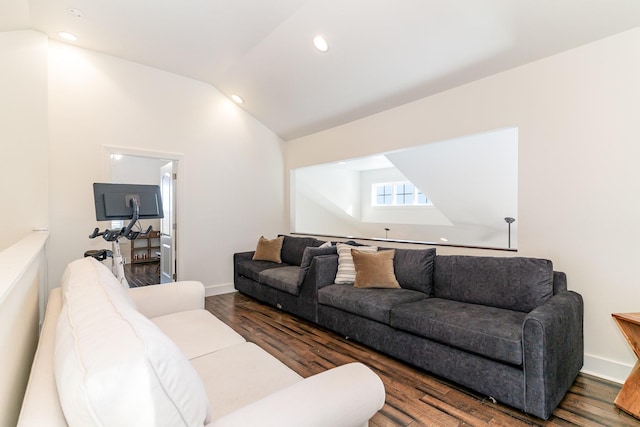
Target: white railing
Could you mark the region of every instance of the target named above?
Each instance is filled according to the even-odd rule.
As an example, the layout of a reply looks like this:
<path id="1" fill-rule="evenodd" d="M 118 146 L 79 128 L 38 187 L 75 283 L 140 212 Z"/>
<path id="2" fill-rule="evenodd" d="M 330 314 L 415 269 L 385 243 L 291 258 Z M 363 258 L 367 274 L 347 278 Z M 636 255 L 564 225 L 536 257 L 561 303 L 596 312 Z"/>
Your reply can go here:
<path id="1" fill-rule="evenodd" d="M 0 426 L 16 424 L 38 340 L 40 322 L 42 318 L 47 295 L 46 279 L 47 275 L 46 243 L 49 236 L 48 232 L 33 232 L 20 241 L 0 253 L 0 349 L 0 364 L 4 373 L 0 376 Z"/>

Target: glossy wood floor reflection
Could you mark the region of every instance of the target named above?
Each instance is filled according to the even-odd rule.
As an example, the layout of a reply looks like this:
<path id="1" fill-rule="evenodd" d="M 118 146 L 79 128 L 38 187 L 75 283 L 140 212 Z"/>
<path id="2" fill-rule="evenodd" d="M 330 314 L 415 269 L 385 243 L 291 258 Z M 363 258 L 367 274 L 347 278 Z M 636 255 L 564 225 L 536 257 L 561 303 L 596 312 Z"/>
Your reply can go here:
<path id="1" fill-rule="evenodd" d="M 382 379 L 386 390 L 386 404 L 373 418 L 370 423 L 371 427 L 396 426 L 547 426 L 640 426 L 640 421 L 617 409 L 612 403 L 620 389 L 620 385 L 582 374 L 577 379 L 570 391 L 548 421 L 529 416 L 517 410 L 498 403 L 494 403 L 486 397 L 393 359 L 310 323 L 267 306 L 238 293 L 206 297 L 206 308 L 248 340 L 257 344 L 280 360 L 303 377 L 307 377 L 333 367 L 354 361 L 359 361 L 371 367 Z"/>
<path id="2" fill-rule="evenodd" d="M 125 264 L 124 267 L 125 277 L 131 287 L 137 287 L 151 285 L 160 283 L 160 276 L 159 261 L 157 262 L 135 264 Z"/>

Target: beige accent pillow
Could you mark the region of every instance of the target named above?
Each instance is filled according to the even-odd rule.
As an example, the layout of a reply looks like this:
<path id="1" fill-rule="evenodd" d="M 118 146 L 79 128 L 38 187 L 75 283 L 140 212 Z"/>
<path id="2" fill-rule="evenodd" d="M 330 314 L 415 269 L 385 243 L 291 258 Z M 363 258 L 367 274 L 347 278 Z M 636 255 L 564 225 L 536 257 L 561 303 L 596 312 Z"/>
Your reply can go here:
<path id="1" fill-rule="evenodd" d="M 271 240 L 267 239 L 262 235 L 259 240 L 254 254 L 252 258 L 254 260 L 271 261 L 277 263 L 282 263 L 281 256 L 281 252 L 284 239 L 284 235 Z"/>
<path id="2" fill-rule="evenodd" d="M 401 288 L 395 276 L 393 263 L 395 253 L 395 249 L 381 251 L 374 253 L 370 253 L 362 252 L 357 249 L 351 249 L 356 274 L 354 286 L 357 288 Z"/>

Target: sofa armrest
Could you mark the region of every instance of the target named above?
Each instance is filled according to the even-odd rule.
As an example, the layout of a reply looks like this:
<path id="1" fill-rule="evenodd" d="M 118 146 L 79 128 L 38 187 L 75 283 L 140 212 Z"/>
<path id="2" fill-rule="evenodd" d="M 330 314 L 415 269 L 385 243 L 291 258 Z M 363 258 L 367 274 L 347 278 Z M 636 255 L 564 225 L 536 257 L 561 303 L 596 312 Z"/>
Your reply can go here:
<path id="1" fill-rule="evenodd" d="M 248 261 L 252 260 L 255 251 L 248 251 L 244 252 L 234 253 L 233 257 L 234 277 L 235 278 L 237 278 L 239 274 L 238 275 L 237 267 L 238 263 L 242 262 L 243 261 Z"/>
<path id="2" fill-rule="evenodd" d="M 256 251 L 248 251 L 244 252 L 234 253 L 234 264 L 239 261 L 246 260 L 250 260 L 252 259 L 255 252 Z"/>
<path id="3" fill-rule="evenodd" d="M 38 427 L 42 426 L 61 427 L 66 427 L 67 423 L 60 404 L 58 392 L 54 375 L 54 353 L 57 322 L 62 308 L 62 297 L 61 288 L 57 287 L 50 292 L 41 331 L 18 421 L 17 427 Z"/>
<path id="4" fill-rule="evenodd" d="M 361 363 L 350 363 L 312 376 L 212 422 L 208 427 L 239 427 L 250 426 L 305 427 L 317 426 L 350 427 L 367 425 L 368 420 L 384 405 L 385 395 L 383 383 L 375 373 Z"/>
<path id="5" fill-rule="evenodd" d="M 575 379 L 583 364 L 584 351 L 583 334 L 583 300 L 580 294 L 570 291 L 566 291 L 553 296 L 544 304 L 531 311 L 526 317 L 523 324 L 523 340 L 524 358 L 523 362 L 526 388 L 525 395 L 525 411 L 545 419 L 549 417 Z"/>
<path id="6" fill-rule="evenodd" d="M 202 283 L 197 281 L 183 281 L 178 282 L 133 288 L 128 289 L 129 294 L 142 314 L 149 318 L 177 312 L 204 308 L 204 287 Z"/>
<path id="7" fill-rule="evenodd" d="M 321 255 L 313 258 L 307 278 L 312 277 L 314 284 L 316 290 L 332 284 L 334 284 L 338 266 L 338 256 L 336 253 L 331 255 Z"/>

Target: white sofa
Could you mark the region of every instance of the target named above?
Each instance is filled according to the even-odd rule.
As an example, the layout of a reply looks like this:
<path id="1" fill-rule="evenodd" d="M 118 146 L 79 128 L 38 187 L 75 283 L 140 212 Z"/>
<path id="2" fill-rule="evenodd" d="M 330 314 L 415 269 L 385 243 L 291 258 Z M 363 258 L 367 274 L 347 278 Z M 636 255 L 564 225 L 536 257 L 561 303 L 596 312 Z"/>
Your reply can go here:
<path id="1" fill-rule="evenodd" d="M 71 262 L 64 273 L 60 287 L 51 292 L 39 341 L 19 419 L 18 426 L 232 426 L 363 426 L 383 406 L 385 394 L 381 380 L 370 369 L 359 363 L 347 364 L 304 379 L 256 345 L 249 342 L 204 309 L 204 288 L 200 282 L 182 282 L 125 290 L 106 267 L 91 257 Z"/>

